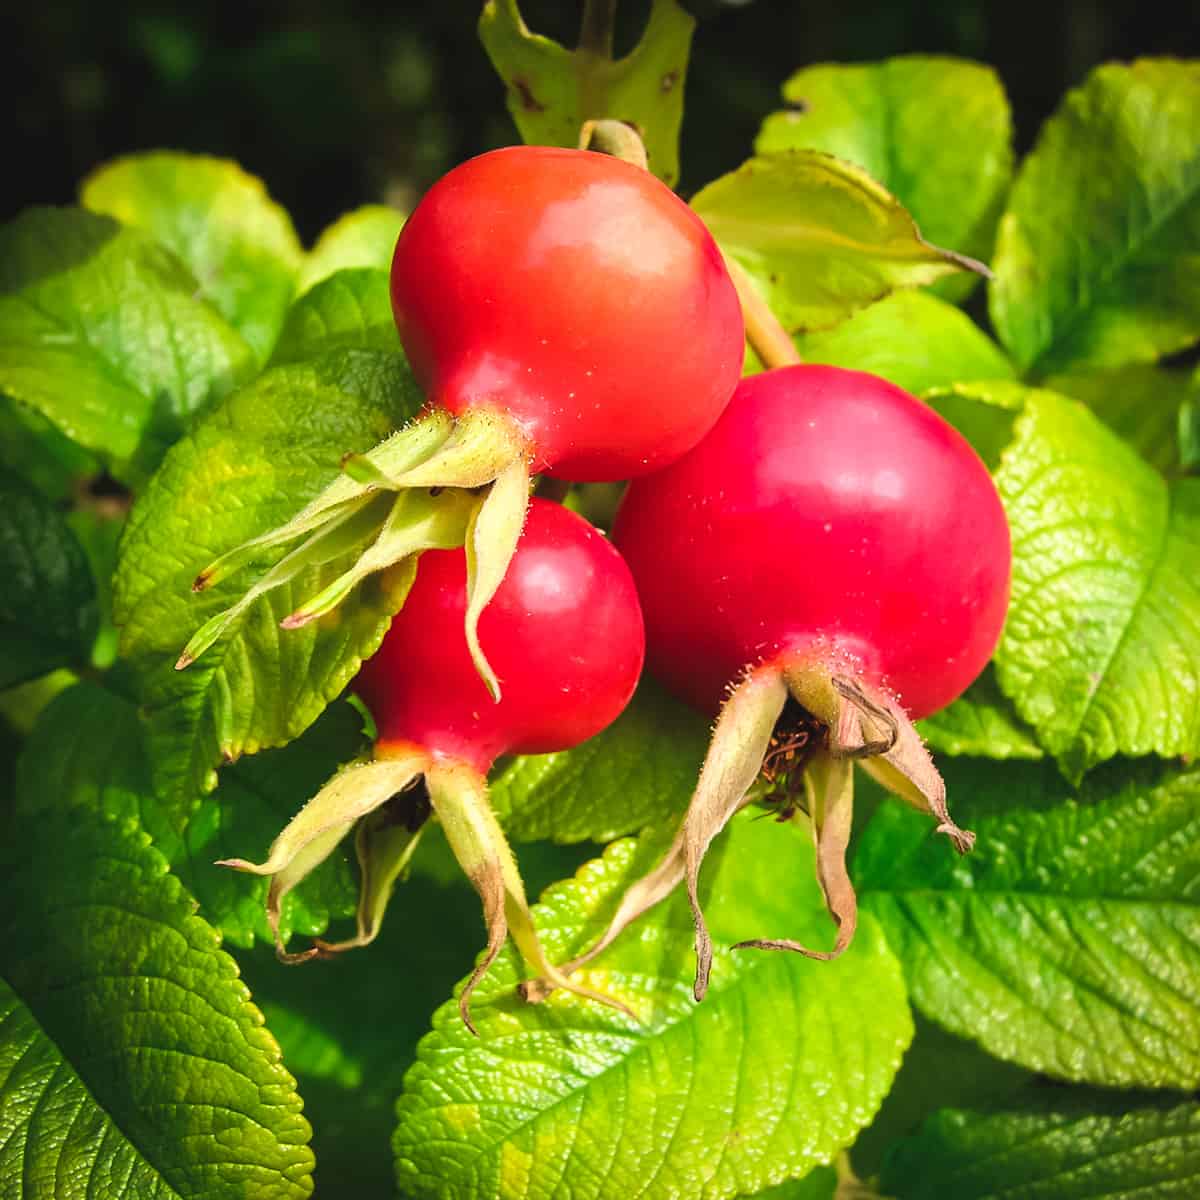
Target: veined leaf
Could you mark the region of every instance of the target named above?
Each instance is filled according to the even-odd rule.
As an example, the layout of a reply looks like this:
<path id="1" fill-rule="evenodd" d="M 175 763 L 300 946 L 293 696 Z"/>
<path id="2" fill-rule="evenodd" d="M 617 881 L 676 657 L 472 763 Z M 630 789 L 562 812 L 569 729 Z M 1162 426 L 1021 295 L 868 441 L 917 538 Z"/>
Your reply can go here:
<path id="1" fill-rule="evenodd" d="M 306 257 L 299 273 L 297 294 L 301 295 L 334 273 L 347 269 L 368 268 L 385 271 L 389 270 L 396 241 L 406 218 L 404 212 L 387 205 L 374 204 L 363 206 L 345 214 L 323 231 Z"/>
<path id="2" fill-rule="evenodd" d="M 696 785 L 711 730 L 707 719 L 674 699 L 650 679 L 645 677 L 624 713 L 603 732 L 574 749 L 546 755 L 516 757 L 508 762 L 490 783 L 490 800 L 509 837 L 516 841 L 552 840 L 562 842 L 589 840 L 603 842 L 683 812 Z"/>
<path id="3" fill-rule="evenodd" d="M 1180 438 L 1181 409 L 1200 397 L 1200 389 L 1187 371 L 1151 365 L 1140 364 L 1109 370 L 1080 371 L 1051 376 L 1046 382 L 1047 389 L 1081 400 L 1107 425 L 1134 447 L 1151 464 L 1168 475 L 1177 473 L 1182 465 Z"/>
<path id="4" fill-rule="evenodd" d="M 929 240 L 979 258 L 988 258 L 1012 172 L 1011 117 L 1002 85 L 992 69 L 973 62 L 947 57 L 911 55 L 868 64 L 820 64 L 799 69 L 783 86 L 783 95 L 790 107 L 767 117 L 754 145 L 758 155 L 793 149 L 819 150 L 859 165 L 897 197 Z M 978 280 L 963 274 L 934 285 L 942 295 L 961 299 Z"/>
<path id="5" fill-rule="evenodd" d="M 711 1198 L 752 1193 L 828 1161 L 867 1122 L 890 1085 L 912 1028 L 895 964 L 873 921 L 860 926 L 853 948 L 837 963 L 817 963 L 794 955 L 727 951 L 731 942 L 788 927 L 820 925 L 825 917 L 811 871 L 812 844 L 794 827 L 738 818 L 708 877 L 710 926 L 719 943 L 711 992 L 699 1006 L 691 999 L 693 931 L 685 896 L 677 895 L 649 913 L 586 971 L 588 981 L 634 1008 L 639 1020 L 573 996 L 556 994 L 543 1006 L 525 1006 L 512 992 L 518 978 L 515 956 L 506 949 L 476 993 L 473 1012 L 481 1037 L 473 1038 L 463 1027 L 454 1004 L 443 1005 L 406 1081 L 394 1144 L 400 1190 L 415 1197 L 476 1198 L 518 1193 L 530 1200 L 568 1193 L 578 1198 L 657 1193 Z M 539 932 L 554 957 L 565 959 L 599 935 L 623 888 L 653 863 L 666 844 L 661 836 L 617 843 L 570 881 L 551 887 L 537 909 Z"/>
<path id="6" fill-rule="evenodd" d="M 996 682 L 993 669 L 989 666 L 961 697 L 946 708 L 918 723 L 918 728 L 924 738 L 934 749 L 948 754 L 995 758 L 1040 759 L 1044 754 L 1031 730 L 1024 726 L 1013 710 L 1012 703 L 1001 692 Z"/>
<path id="7" fill-rule="evenodd" d="M 974 852 L 957 860 L 939 851 L 920 816 L 894 804 L 881 806 L 863 836 L 854 866 L 860 904 L 883 923 L 890 943 L 903 961 L 913 1001 L 929 1017 L 997 1057 L 1067 1080 L 1117 1086 L 1196 1087 L 1200 1074 L 1200 770 L 1152 775 L 1146 770 L 1122 782 L 1093 785 L 1078 799 L 1049 765 L 954 759 L 942 762 L 956 817 L 978 834 Z"/>
<path id="8" fill-rule="evenodd" d="M 264 850 L 303 803 L 362 748 L 361 718 L 348 703 L 334 704 L 301 738 L 278 750 L 232 765 L 221 776 L 221 786 L 180 823 L 178 814 L 155 798 L 144 730 L 133 703 L 93 683 L 80 683 L 56 698 L 36 725 L 21 761 L 18 782 L 18 819 L 34 821 L 51 808 L 76 811 L 80 820 L 94 820 L 99 815 L 137 819 L 201 907 L 202 916 L 233 944 L 248 947 L 256 938 L 274 943 L 264 914 L 268 880 L 215 866 L 215 860 Z M 283 900 L 281 934 L 324 934 L 331 918 L 348 916 L 355 911 L 358 887 L 346 852 L 331 856 Z"/>
<path id="9" fill-rule="evenodd" d="M 252 373 L 256 365 L 247 344 L 212 307 L 196 297 L 197 282 L 174 255 L 140 231 L 124 228 L 109 218 L 73 209 L 29 209 L 0 229 L 0 391 L 38 410 L 74 442 L 101 455 L 125 475 L 137 479 L 150 470 L 190 416 L 223 395 Z"/>
<path id="10" fill-rule="evenodd" d="M 962 311 L 922 290 L 901 290 L 854 314 L 830 329 L 798 334 L 794 340 L 802 361 L 866 371 L 882 377 L 911 392 L 919 393 L 964 381 L 1010 379 L 1014 369 L 1001 350 Z M 760 371 L 761 365 L 750 351 L 746 359 Z"/>
<path id="11" fill-rule="evenodd" d="M 996 661 L 999 685 L 1066 772 L 1074 776 L 1117 754 L 1167 756 L 1200 752 L 1200 550 L 1200 480 L 1168 482 L 1082 406 L 1044 392 L 1030 392 L 996 479 L 1013 532 L 1014 562 L 1011 606 Z"/>
<path id="12" fill-rule="evenodd" d="M 370 268 L 340 270 L 317 283 L 298 300 L 289 311 L 272 358 L 273 365 L 309 360 L 342 349 L 368 349 L 400 354 L 401 348 L 392 312 L 387 271 Z"/>
<path id="13" fill-rule="evenodd" d="M 158 151 L 115 159 L 87 176 L 80 190 L 81 203 L 87 208 L 144 230 L 175 253 L 192 271 L 202 296 L 209 300 L 243 336 L 261 363 L 268 359 L 292 295 L 303 253 L 287 212 L 269 197 L 262 182 L 229 160 L 177 152 Z"/>
<path id="14" fill-rule="evenodd" d="M 194 576 L 221 553 L 289 518 L 337 475 L 342 453 L 367 449 L 415 413 L 423 401 L 400 356 L 358 351 L 273 369 L 213 413 L 173 450 L 131 514 L 122 545 L 113 601 L 125 651 L 138 671 L 151 734 L 151 751 L 160 793 L 182 813 L 216 782 L 215 765 L 287 741 L 301 733 L 341 690 L 380 641 L 401 598 L 386 573 L 358 588 L 333 616 L 292 631 L 280 631 L 278 622 L 348 568 L 345 558 L 305 569 L 292 581 L 256 600 L 198 662 L 182 672 L 173 668 L 183 646 L 202 623 L 239 597 L 254 574 L 238 573 L 196 597 L 191 589 Z"/>
<path id="15" fill-rule="evenodd" d="M 1086 366 L 1110 366 L 1149 361 L 1194 343 L 1200 332 L 1200 63 L 1167 59 L 1099 66 L 1046 124 L 1033 151 L 1021 164 L 999 232 L 995 262 L 996 280 L 990 296 L 992 323 L 1019 366 L 1034 377 Z"/>
<path id="16" fill-rule="evenodd" d="M 192 902 L 133 820 L 118 821 L 50 807 L 22 829 L 0 874 L 5 958 L 0 986 L 0 1132 L 0 1179 L 22 1181 L 23 1193 L 65 1200 L 126 1196 L 147 1200 L 284 1200 L 308 1196 L 312 1190 L 308 1127 L 295 1086 L 216 933 L 194 914 Z"/>
<path id="17" fill-rule="evenodd" d="M 4 580 L 0 595 L 0 688 L 7 688 L 64 666 L 87 664 L 98 627 L 96 586 L 84 552 L 59 513 L 48 502 L 15 477 L 0 468 L 0 579 Z"/>
<path id="18" fill-rule="evenodd" d="M 1021 1101 L 993 1111 L 944 1111 L 926 1123 L 918 1135 L 901 1143 L 883 1169 L 882 1190 L 903 1200 L 999 1200 L 1019 1196 L 1023 1200 L 1190 1200 L 1200 1187 L 1200 1105 L 1192 1101 L 1106 1095 L 1078 1090 L 1054 1089 L 1014 1098 Z"/>
<path id="19" fill-rule="evenodd" d="M 750 274 L 778 318 L 790 330 L 827 328 L 899 287 L 921 285 L 976 264 L 925 242 L 903 206 L 861 168 L 815 151 L 795 151 L 751 160 L 702 189 L 691 202 L 724 251 Z"/>

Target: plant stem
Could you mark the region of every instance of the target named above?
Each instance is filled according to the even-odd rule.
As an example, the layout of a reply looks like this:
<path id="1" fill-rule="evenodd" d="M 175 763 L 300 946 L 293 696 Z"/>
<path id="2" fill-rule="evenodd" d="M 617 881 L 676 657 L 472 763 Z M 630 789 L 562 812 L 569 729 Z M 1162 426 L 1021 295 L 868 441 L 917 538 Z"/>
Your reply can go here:
<path id="1" fill-rule="evenodd" d="M 616 0 L 584 0 L 583 11 L 578 45 L 578 49 L 605 60 L 611 60 L 613 51 Z"/>
<path id="2" fill-rule="evenodd" d="M 798 364 L 802 361 L 789 335 L 755 286 L 747 272 L 731 256 L 725 255 L 725 263 L 735 287 L 742 309 L 747 340 L 767 368 Z"/>

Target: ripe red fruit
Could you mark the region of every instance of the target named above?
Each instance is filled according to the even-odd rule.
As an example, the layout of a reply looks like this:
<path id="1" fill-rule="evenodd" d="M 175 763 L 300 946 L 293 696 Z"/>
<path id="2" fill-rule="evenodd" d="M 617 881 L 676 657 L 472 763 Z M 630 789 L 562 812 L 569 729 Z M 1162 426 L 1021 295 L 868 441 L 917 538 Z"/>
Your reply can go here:
<path id="1" fill-rule="evenodd" d="M 781 659 L 839 655 L 855 661 L 863 679 L 892 693 L 915 720 L 954 700 L 979 674 L 996 646 L 1006 611 L 1011 555 L 1007 521 L 987 469 L 965 439 L 933 410 L 886 381 L 863 373 L 822 366 L 797 366 L 754 375 L 742 383 L 724 417 L 696 450 L 674 466 L 629 487 L 615 523 L 614 538 L 634 572 L 645 612 L 650 668 L 683 697 L 714 714 L 747 667 Z"/>
<path id="2" fill-rule="evenodd" d="M 649 172 L 608 155 L 559 148 L 522 146 L 497 150 L 464 163 L 432 186 L 400 233 L 390 272 L 394 315 L 409 362 L 432 402 L 459 416 L 482 408 L 503 414 L 523 439 L 534 470 L 574 480 L 619 480 L 657 469 L 689 450 L 713 426 L 737 384 L 744 354 L 742 317 L 734 288 L 713 237 L 689 207 Z"/>
<path id="3" fill-rule="evenodd" d="M 610 155 L 546 147 L 511 147 L 483 155 L 452 170 L 431 188 L 406 223 L 395 247 L 390 279 L 394 314 L 406 355 L 429 400 L 424 415 L 365 455 L 349 456 L 343 476 L 285 526 L 232 551 L 199 574 L 193 587 L 204 589 L 266 548 L 306 536 L 307 540 L 256 586 L 251 598 L 294 577 L 311 560 L 327 560 L 330 540 L 345 554 L 348 529 L 367 550 L 343 576 L 282 621 L 285 628 L 296 628 L 332 610 L 365 575 L 435 546 L 471 545 L 463 628 L 475 665 L 495 699 L 501 688 L 478 642 L 478 619 L 504 575 L 524 519 L 531 471 L 580 480 L 620 480 L 662 467 L 692 448 L 716 421 L 737 384 L 745 351 L 739 299 L 717 246 L 694 212 L 650 173 Z M 190 641 L 176 665 L 183 669 L 216 640 L 245 603 L 214 616 Z M 398 495 L 394 507 L 371 502 L 388 492 Z"/>
<path id="4" fill-rule="evenodd" d="M 888 787 L 933 814 L 961 851 L 974 839 L 951 822 L 945 806 L 944 785 L 911 722 L 955 699 L 981 671 L 999 640 L 1008 598 L 1012 551 L 1004 511 L 987 470 L 967 441 L 928 406 L 881 379 L 859 372 L 819 366 L 789 366 L 745 379 L 711 434 L 675 465 L 630 485 L 616 518 L 613 536 L 635 575 L 646 616 L 649 667 L 684 699 L 720 716 L 695 796 L 673 850 L 655 872 L 633 888 L 595 952 L 686 876 L 697 928 L 697 999 L 706 989 L 711 950 L 695 891 L 700 862 L 712 838 L 750 797 L 775 801 L 784 817 L 806 808 L 816 840 L 818 875 L 839 931 L 833 952 L 815 952 L 787 940 L 744 943 L 832 958 L 848 946 L 856 920 L 855 896 L 843 863 L 852 813 L 852 761 L 858 761 Z"/>
<path id="5" fill-rule="evenodd" d="M 294 962 L 367 944 L 376 934 L 393 885 L 410 858 L 427 815 L 435 813 L 457 858 L 482 897 L 489 933 L 488 952 L 461 995 L 460 1010 L 469 1027 L 469 995 L 511 932 L 525 960 L 540 979 L 602 1000 L 606 998 L 569 982 L 548 962 L 535 934 L 517 867 L 488 803 L 485 776 L 498 755 L 511 752 L 538 753 L 569 748 L 600 731 L 620 714 L 634 691 L 645 653 L 640 606 L 629 569 L 613 545 L 578 515 L 550 502 L 534 499 L 513 562 L 480 623 L 480 637 L 505 686 L 502 700 L 493 703 L 459 634 L 465 607 L 466 556 L 462 549 L 429 551 L 421 560 L 405 607 L 394 620 L 377 654 L 365 664 L 355 685 L 371 708 L 378 730 L 374 761 L 351 766 L 334 777 L 279 835 L 263 865 L 230 859 L 224 865 L 273 877 L 266 907 L 281 959 Z M 320 941 L 300 954 L 286 954 L 279 936 L 280 904 L 284 895 L 327 856 L 355 824 L 362 879 L 357 936 L 337 944 Z"/>
<path id="6" fill-rule="evenodd" d="M 376 655 L 365 663 L 354 686 L 373 712 L 378 728 L 376 756 L 394 755 L 407 745 L 421 747 L 436 758 L 461 760 L 485 775 L 499 754 L 542 753 L 571 748 L 605 728 L 626 706 L 641 671 L 645 642 L 639 603 L 630 571 L 614 545 L 582 518 L 559 505 L 535 498 L 510 568 L 480 621 L 480 638 L 505 688 L 500 702 L 492 702 L 458 633 L 465 609 L 465 554 L 460 550 L 428 551 L 421 559 L 415 583 Z"/>

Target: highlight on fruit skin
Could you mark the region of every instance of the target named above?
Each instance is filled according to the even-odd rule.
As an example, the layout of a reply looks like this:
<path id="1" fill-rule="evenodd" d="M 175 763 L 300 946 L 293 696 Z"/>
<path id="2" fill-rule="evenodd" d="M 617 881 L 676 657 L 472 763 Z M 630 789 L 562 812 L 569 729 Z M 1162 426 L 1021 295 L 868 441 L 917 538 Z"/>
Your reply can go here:
<path id="1" fill-rule="evenodd" d="M 496 758 L 507 753 L 542 753 L 574 747 L 611 723 L 627 705 L 642 669 L 645 644 L 640 606 L 630 571 L 611 542 L 574 512 L 536 497 L 507 574 L 480 620 L 480 638 L 505 685 L 502 700 L 493 703 L 460 636 L 465 605 L 466 552 L 435 549 L 422 556 L 405 606 L 395 618 L 377 654 L 366 662 L 354 686 L 375 717 L 378 734 L 372 757 L 340 770 L 279 834 L 262 864 L 234 858 L 219 864 L 271 878 L 266 911 L 282 961 L 296 963 L 366 945 L 375 938 L 395 885 L 411 859 L 429 818 L 439 822 L 455 856 L 481 897 L 488 932 L 487 951 L 460 994 L 460 1013 L 470 1029 L 470 996 L 510 934 L 532 975 L 533 997 L 558 986 L 628 1011 L 620 1002 L 567 978 L 550 962 L 535 931 L 517 865 L 489 804 L 486 777 Z M 356 935 L 339 942 L 318 939 L 304 951 L 288 952 L 280 936 L 281 901 L 353 831 L 362 878 Z"/>
<path id="2" fill-rule="evenodd" d="M 466 545 L 469 563 L 464 632 L 478 671 L 495 699 L 501 686 L 477 638 L 478 618 L 499 585 L 520 534 L 534 472 L 577 481 L 618 481 L 662 468 L 692 448 L 719 418 L 739 379 L 744 352 L 743 323 L 736 289 L 714 240 L 690 207 L 647 171 L 612 156 L 583 150 L 520 146 L 496 150 L 463 163 L 434 184 L 405 223 L 395 247 L 390 277 L 392 304 L 401 343 L 428 402 L 422 416 L 366 453 L 347 456 L 342 474 L 290 521 L 231 550 L 199 573 L 193 587 L 201 591 L 284 546 L 299 542 L 234 604 L 205 623 L 184 649 L 176 665 L 183 670 L 203 654 L 256 599 L 315 564 L 344 559 L 347 568 L 337 580 L 284 619 L 283 628 L 294 629 L 329 612 L 368 575 L 432 549 Z"/>
<path id="3" fill-rule="evenodd" d="M 1012 548 L 1003 506 L 985 466 L 966 440 L 931 408 L 886 381 L 864 373 L 823 366 L 787 366 L 745 379 L 713 432 L 672 467 L 630 484 L 617 515 L 613 534 L 637 581 L 646 621 L 649 669 L 680 697 L 717 718 L 710 749 L 676 840 L 657 868 L 630 888 L 603 936 L 565 971 L 591 961 L 631 922 L 684 881 L 696 926 L 696 999 L 707 990 L 713 951 L 698 896 L 699 869 L 708 846 L 737 810 L 756 801 L 812 828 L 817 876 L 838 933 L 829 950 L 810 948 L 785 938 L 748 941 L 737 946 L 794 951 L 826 960 L 842 954 L 853 938 L 858 908 L 845 861 L 853 814 L 853 766 L 860 766 L 896 795 L 929 814 L 959 852 L 969 851 L 975 837 L 952 822 L 940 776 L 913 723 L 957 698 L 983 669 L 998 643 L 1007 609 Z"/>

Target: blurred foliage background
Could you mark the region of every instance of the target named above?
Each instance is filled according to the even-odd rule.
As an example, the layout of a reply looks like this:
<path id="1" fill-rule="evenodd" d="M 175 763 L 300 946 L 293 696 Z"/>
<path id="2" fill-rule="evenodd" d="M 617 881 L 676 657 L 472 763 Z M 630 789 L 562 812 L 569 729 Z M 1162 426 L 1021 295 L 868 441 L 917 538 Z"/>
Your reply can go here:
<path id="1" fill-rule="evenodd" d="M 69 203 L 82 174 L 114 154 L 160 146 L 231 156 L 262 178 L 292 213 L 306 240 L 343 210 L 380 199 L 406 208 L 443 170 L 475 152 L 516 140 L 499 83 L 476 40 L 477 0 L 394 0 L 386 5 L 363 0 L 251 0 L 184 3 L 159 0 L 47 0 L 5 7 L 0 29 L 10 130 L 2 220 L 29 203 Z M 745 158 L 762 115 L 778 106 L 779 86 L 796 67 L 823 60 L 864 61 L 909 52 L 946 53 L 980 59 L 997 67 L 1013 101 L 1019 151 L 1024 150 L 1063 92 L 1101 60 L 1149 54 L 1200 55 L 1200 15 L 1193 0 L 1004 0 L 862 0 L 837 4 L 824 0 L 691 0 L 701 16 L 688 82 L 682 188 L 685 194 Z M 524 0 L 522 10 L 530 27 L 574 44 L 579 0 Z M 618 50 L 633 44 L 649 0 L 620 0 Z"/>

